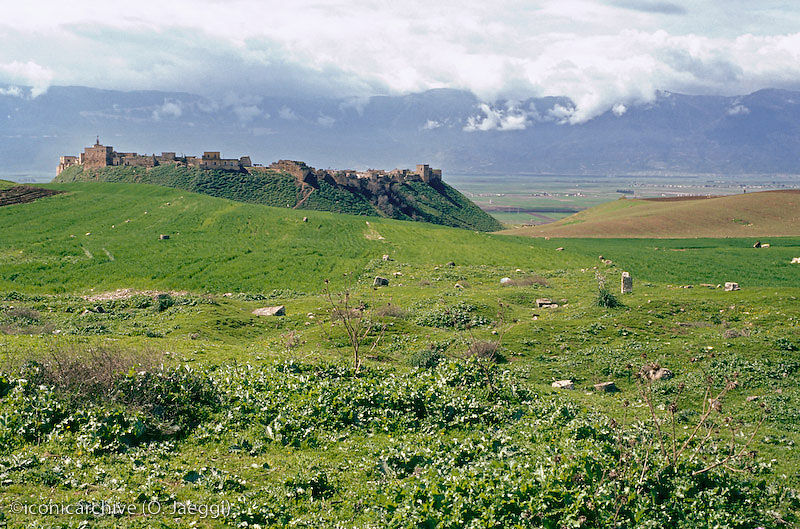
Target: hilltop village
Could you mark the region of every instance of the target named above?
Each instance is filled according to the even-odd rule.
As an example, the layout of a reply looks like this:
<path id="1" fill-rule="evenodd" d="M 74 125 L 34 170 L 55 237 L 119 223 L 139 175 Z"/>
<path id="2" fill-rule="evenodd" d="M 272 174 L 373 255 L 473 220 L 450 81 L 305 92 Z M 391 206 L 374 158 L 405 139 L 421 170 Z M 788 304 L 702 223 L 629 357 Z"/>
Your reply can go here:
<path id="1" fill-rule="evenodd" d="M 57 170 L 57 176 L 72 166 L 81 166 L 85 169 L 97 169 L 120 166 L 151 168 L 164 165 L 235 172 L 246 172 L 252 174 L 275 172 L 282 172 L 290 174 L 296 178 L 299 183 L 312 184 L 321 179 L 331 179 L 339 185 L 350 187 L 362 187 L 371 183 L 378 184 L 401 183 L 414 180 L 432 184 L 440 183 L 442 174 L 441 169 L 432 169 L 428 164 L 417 164 L 415 170 L 405 169 L 396 169 L 389 171 L 370 169 L 365 171 L 347 170 L 322 170 L 311 167 L 300 161 L 282 160 L 273 163 L 268 166 L 253 164 L 249 155 L 230 159 L 222 158 L 219 151 L 205 151 L 202 156 L 177 156 L 175 152 L 163 152 L 159 155 L 146 155 L 133 152 L 116 152 L 112 146 L 101 145 L 98 137 L 96 143 L 88 147 L 78 156 L 61 156 Z"/>

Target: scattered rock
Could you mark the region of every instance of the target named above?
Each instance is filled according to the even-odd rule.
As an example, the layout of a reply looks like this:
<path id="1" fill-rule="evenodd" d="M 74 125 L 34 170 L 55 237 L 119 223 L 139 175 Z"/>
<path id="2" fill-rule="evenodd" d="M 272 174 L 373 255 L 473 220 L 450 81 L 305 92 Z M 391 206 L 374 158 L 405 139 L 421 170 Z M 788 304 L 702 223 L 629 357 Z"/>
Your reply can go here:
<path id="1" fill-rule="evenodd" d="M 161 234 L 160 236 L 159 234 L 159 240 L 169 240 L 170 238 L 170 236 L 165 234 Z"/>
<path id="2" fill-rule="evenodd" d="M 659 364 L 646 364 L 640 369 L 639 375 L 643 378 L 650 381 L 659 380 L 666 380 L 670 379 L 675 375 L 670 370 L 660 366 Z"/>
<path id="3" fill-rule="evenodd" d="M 800 257 L 796 257 L 791 260 L 791 264 L 800 264 Z"/>
<path id="4" fill-rule="evenodd" d="M 504 277 L 500 279 L 500 283 L 502 284 L 506 284 L 511 282 L 511 279 L 508 277 Z"/>
<path id="5" fill-rule="evenodd" d="M 570 390 L 574 390 L 574 384 L 571 380 L 567 379 L 568 380 L 564 380 L 554 381 L 551 385 L 552 387 L 558 389 Z"/>
<path id="6" fill-rule="evenodd" d="M 84 235 L 89 236 L 91 236 L 92 233 L 90 232 L 88 232 Z"/>
<path id="7" fill-rule="evenodd" d="M 308 217 L 303 217 L 302 222 L 306 223 L 307 221 L 308 223 Z"/>
<path id="8" fill-rule="evenodd" d="M 753 246 L 753 248 L 761 248 L 762 246 L 761 242 L 760 241 L 756 241 Z"/>
<path id="9" fill-rule="evenodd" d="M 376 276 L 373 282 L 373 286 L 378 287 L 384 286 L 388 286 L 389 284 L 389 279 L 378 276 Z"/>
<path id="10" fill-rule="evenodd" d="M 732 282 L 726 282 L 724 286 L 724 290 L 727 291 L 735 291 L 740 290 L 738 283 Z"/>
<path id="11" fill-rule="evenodd" d="M 539 308 L 558 308 L 558 304 L 554 303 L 550 299 L 546 298 L 539 298 L 537 299 L 536 300 L 536 306 Z"/>
<path id="12" fill-rule="evenodd" d="M 564 249 L 564 247 L 560 247 L 556 248 L 556 251 L 563 251 Z"/>
<path id="13" fill-rule="evenodd" d="M 399 271 L 395 271 L 397 272 L 393 272 L 393 276 L 396 277 L 404 276 L 403 275 L 403 273 Z"/>
<path id="14" fill-rule="evenodd" d="M 613 261 L 609 259 L 604 259 L 602 262 L 607 265 L 612 265 L 613 263 Z"/>
<path id="15" fill-rule="evenodd" d="M 384 254 L 382 257 L 382 260 L 385 261 L 390 261 L 392 260 L 388 254 Z"/>
<path id="16" fill-rule="evenodd" d="M 454 286 L 454 288 L 460 289 L 464 289 L 465 287 L 459 283 L 456 283 Z"/>
<path id="17" fill-rule="evenodd" d="M 189 337 L 191 340 L 195 340 L 199 339 L 200 336 L 199 333 L 191 333 L 189 336 Z"/>
<path id="18" fill-rule="evenodd" d="M 94 307 L 93 311 L 97 313 L 101 314 L 105 313 L 105 310 L 102 305 L 99 305 Z"/>
<path id="19" fill-rule="evenodd" d="M 619 390 L 613 381 L 598 383 L 593 386 L 595 391 L 601 392 L 605 392 L 609 393 L 618 392 Z"/>
<path id="20" fill-rule="evenodd" d="M 621 275 L 621 293 L 624 294 L 628 293 L 632 293 L 633 287 L 633 282 L 632 278 L 629 273 L 630 272 L 623 271 Z"/>
<path id="21" fill-rule="evenodd" d="M 678 288 L 689 289 L 693 288 L 693 285 L 683 285 Z"/>
<path id="22" fill-rule="evenodd" d="M 252 314 L 259 316 L 285 316 L 285 306 L 281 305 L 282 306 L 274 306 L 270 307 L 258 308 L 252 311 Z"/>
<path id="23" fill-rule="evenodd" d="M 451 261 L 445 264 L 447 265 L 445 266 L 454 267 L 456 266 L 455 262 Z"/>
<path id="24" fill-rule="evenodd" d="M 770 248 L 770 244 L 768 243 L 763 243 L 761 247 L 767 249 L 765 248 Z"/>
<path id="25" fill-rule="evenodd" d="M 746 397 L 746 399 L 747 402 L 751 402 L 759 400 L 760 397 L 758 396 L 750 396 Z"/>

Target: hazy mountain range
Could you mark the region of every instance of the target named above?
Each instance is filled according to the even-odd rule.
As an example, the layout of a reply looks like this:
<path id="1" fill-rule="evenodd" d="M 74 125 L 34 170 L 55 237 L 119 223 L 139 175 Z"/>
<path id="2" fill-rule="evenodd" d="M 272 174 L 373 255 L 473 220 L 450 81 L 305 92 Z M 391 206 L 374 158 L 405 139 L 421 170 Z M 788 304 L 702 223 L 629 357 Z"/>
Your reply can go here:
<path id="1" fill-rule="evenodd" d="M 191 94 L 150 91 L 127 92 L 56 86 L 34 99 L 26 88 L 0 87 L 0 175 L 54 175 L 59 154 L 77 154 L 97 136 L 120 151 L 198 153 L 204 150 L 221 151 L 226 158 L 250 154 L 255 162 L 267 163 L 279 159 L 299 159 L 319 168 L 395 168 L 426 161 L 450 174 L 614 174 L 639 173 L 800 174 L 800 92 L 766 89 L 744 96 L 692 96 L 663 92 L 651 103 L 627 107 L 623 105 L 580 125 L 565 122 L 573 103 L 565 98 L 544 98 L 486 105 L 469 92 L 445 89 L 402 96 L 383 96 L 361 99 L 238 98 L 233 96 L 217 101 Z"/>

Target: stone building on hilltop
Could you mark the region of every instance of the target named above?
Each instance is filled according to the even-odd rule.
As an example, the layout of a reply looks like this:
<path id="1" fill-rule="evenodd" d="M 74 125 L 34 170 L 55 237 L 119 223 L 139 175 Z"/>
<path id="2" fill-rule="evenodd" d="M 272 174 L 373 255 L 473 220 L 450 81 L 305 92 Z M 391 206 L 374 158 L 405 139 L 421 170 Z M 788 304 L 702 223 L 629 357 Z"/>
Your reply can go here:
<path id="1" fill-rule="evenodd" d="M 101 145 L 98 138 L 94 145 L 85 148 L 83 153 L 78 156 L 61 156 L 57 170 L 58 175 L 70 166 L 80 165 L 88 169 L 93 169 L 118 166 L 126 166 L 150 168 L 161 165 L 175 164 L 179 166 L 230 171 L 242 171 L 251 166 L 252 162 L 249 156 L 244 156 L 238 159 L 223 159 L 218 151 L 206 151 L 201 157 L 191 156 L 176 156 L 176 152 L 163 152 L 159 155 L 144 155 L 133 152 L 115 152 L 112 146 Z"/>
<path id="2" fill-rule="evenodd" d="M 400 184 L 413 181 L 421 181 L 430 185 L 441 183 L 442 173 L 441 169 L 433 169 L 427 164 L 416 164 L 416 170 L 404 169 L 396 169 L 389 171 L 370 169 L 365 171 L 347 170 L 328 170 L 316 169 L 301 161 L 287 160 L 279 160 L 266 167 L 252 163 L 250 156 L 243 156 L 238 159 L 223 159 L 219 151 L 205 151 L 202 156 L 177 156 L 175 152 L 163 152 L 159 155 L 145 155 L 132 152 L 116 152 L 112 146 L 101 145 L 98 137 L 95 144 L 86 148 L 79 156 L 61 156 L 56 174 L 60 174 L 67 168 L 78 165 L 88 169 L 123 166 L 150 168 L 166 165 L 258 174 L 271 173 L 284 173 L 293 176 L 299 184 L 316 186 L 319 181 L 326 180 L 337 185 L 379 194 L 385 192 L 394 184 Z"/>

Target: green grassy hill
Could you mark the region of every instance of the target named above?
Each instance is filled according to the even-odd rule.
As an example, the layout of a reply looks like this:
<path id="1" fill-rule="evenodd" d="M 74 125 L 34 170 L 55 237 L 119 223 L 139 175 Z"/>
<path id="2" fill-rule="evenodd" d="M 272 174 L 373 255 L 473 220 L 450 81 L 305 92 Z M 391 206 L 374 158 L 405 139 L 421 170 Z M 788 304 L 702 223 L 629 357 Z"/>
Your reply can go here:
<path id="1" fill-rule="evenodd" d="M 123 288 L 160 288 L 220 292 L 268 292 L 274 289 L 317 292 L 326 278 L 335 280 L 345 273 L 363 273 L 370 263 L 386 254 L 399 261 L 433 266 L 455 261 L 460 265 L 545 269 L 588 267 L 598 264 L 597 255 L 603 255 L 638 278 L 660 282 L 689 283 L 736 281 L 748 286 L 793 285 L 799 280 L 800 267 L 790 264 L 791 258 L 800 256 L 800 241 L 791 238 L 770 240 L 772 248 L 760 250 L 751 248 L 751 239 L 687 241 L 604 239 L 544 240 L 482 233 L 426 224 L 247 204 L 158 186 L 108 183 L 49 184 L 45 187 L 66 192 L 25 205 L 0 207 L 0 289 L 29 289 L 44 292 Z M 170 235 L 170 240 L 158 240 L 160 234 Z"/>
<path id="2" fill-rule="evenodd" d="M 153 185 L 104 183 L 70 183 L 45 186 L 67 192 L 29 204 L 0 208 L 0 289 L 31 288 L 41 291 L 71 291 L 92 288 L 137 287 L 220 291 L 319 290 L 325 278 L 338 279 L 345 273 L 360 270 L 370 261 L 387 254 L 398 260 L 443 264 L 452 260 L 465 264 L 503 265 L 544 264 L 552 251 L 543 252 L 526 239 L 492 235 L 426 224 L 328 213 L 281 209 L 232 201 Z M 161 234 L 170 235 L 170 240 L 158 240 Z"/>
<path id="3" fill-rule="evenodd" d="M 86 170 L 79 166 L 70 167 L 56 178 L 55 182 L 74 182 L 83 181 L 157 184 L 239 201 L 263 204 L 278 207 L 337 212 L 358 215 L 387 217 L 402 220 L 413 220 L 482 231 L 496 231 L 502 227 L 498 221 L 484 212 L 455 189 L 444 183 L 428 185 L 418 181 L 392 185 L 390 189 L 375 195 L 363 189 L 354 189 L 338 185 L 331 179 L 320 179 L 312 185 L 301 187 L 292 175 L 275 171 L 254 173 L 215 171 L 165 165 L 148 169 L 132 167 L 114 167 Z"/>
<path id="4" fill-rule="evenodd" d="M 646 237 L 650 238 L 707 237 L 751 237 L 800 236 L 800 190 L 771 191 L 714 197 L 680 197 L 672 199 L 621 199 L 591 208 L 551 224 L 507 230 L 506 233 L 538 237 L 542 236 L 559 237 Z"/>

